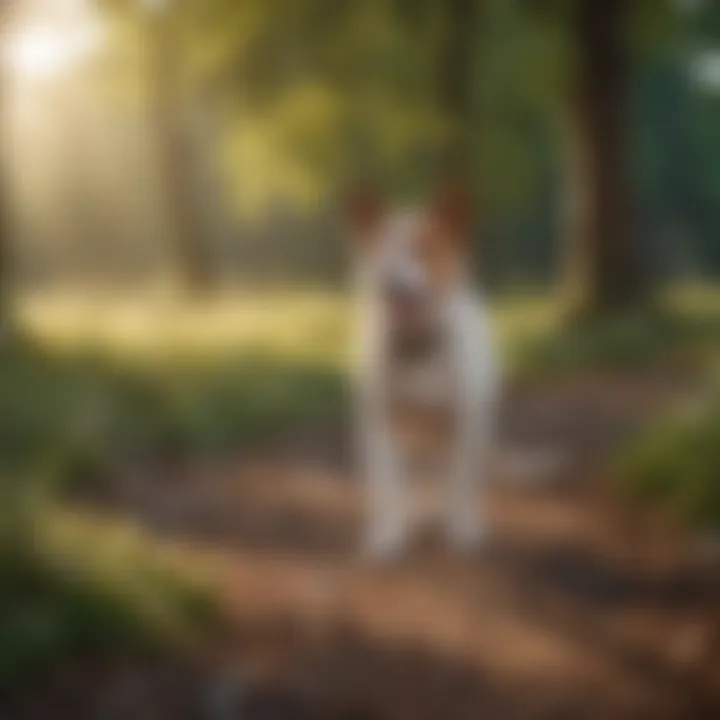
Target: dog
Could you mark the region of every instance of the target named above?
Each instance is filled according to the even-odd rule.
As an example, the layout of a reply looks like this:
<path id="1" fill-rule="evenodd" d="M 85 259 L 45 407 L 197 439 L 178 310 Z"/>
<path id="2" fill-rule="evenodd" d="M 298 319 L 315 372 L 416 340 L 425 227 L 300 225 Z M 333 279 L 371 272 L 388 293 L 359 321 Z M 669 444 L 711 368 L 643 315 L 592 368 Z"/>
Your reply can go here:
<path id="1" fill-rule="evenodd" d="M 472 549 L 487 535 L 479 490 L 486 476 L 500 386 L 499 364 L 496 357 L 488 307 L 473 285 L 470 269 L 471 212 L 467 194 L 461 186 L 448 185 L 425 208 L 389 210 L 379 196 L 367 190 L 353 192 L 347 208 L 356 251 L 355 272 L 358 311 L 354 371 L 355 426 L 356 448 L 367 489 L 367 518 L 363 549 L 372 559 L 387 560 L 400 556 L 408 543 L 412 523 L 411 502 L 421 475 L 432 469 L 442 491 L 449 540 L 457 549 Z"/>

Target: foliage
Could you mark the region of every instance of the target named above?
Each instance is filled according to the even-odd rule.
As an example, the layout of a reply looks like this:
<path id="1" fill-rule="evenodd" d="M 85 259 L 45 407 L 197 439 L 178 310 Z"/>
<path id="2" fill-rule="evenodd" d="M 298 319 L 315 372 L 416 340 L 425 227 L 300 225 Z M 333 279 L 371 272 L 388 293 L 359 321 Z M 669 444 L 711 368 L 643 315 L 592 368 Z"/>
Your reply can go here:
<path id="1" fill-rule="evenodd" d="M 0 381 L 0 455 L 4 469 L 16 475 L 67 479 L 109 475 L 119 462 L 213 452 L 234 452 L 302 424 L 337 418 L 345 398 L 345 373 L 350 317 L 350 299 L 340 293 L 303 290 L 266 290 L 228 296 L 197 305 L 177 304 L 140 297 L 99 299 L 91 304 L 75 302 L 71 297 L 36 298 L 24 303 L 19 315 L 39 340 L 37 350 L 3 357 Z M 664 308 L 570 329 L 559 323 L 558 305 L 550 296 L 508 297 L 496 303 L 494 323 L 512 373 L 531 377 L 589 367 L 636 367 L 677 359 L 703 363 L 717 349 L 720 339 L 717 290 L 696 287 L 668 292 Z"/>
<path id="2" fill-rule="evenodd" d="M 228 318 L 226 305 L 212 313 L 178 309 L 173 325 L 166 312 L 155 316 L 150 328 L 127 321 L 132 312 L 117 302 L 115 316 L 106 306 L 92 327 L 53 305 L 20 313 L 36 338 L 35 346 L 17 347 L 0 358 L 0 691 L 54 663 L 93 652 L 123 653 L 159 649 L 206 629 L 212 618 L 211 588 L 193 580 L 192 558 L 182 563 L 135 527 L 67 510 L 68 495 L 113 478 L 115 471 L 131 462 L 183 457 L 187 453 L 235 451 L 292 426 L 325 417 L 341 396 L 341 382 L 327 344 L 338 345 L 332 316 L 324 316 L 325 301 L 298 295 L 272 300 L 248 314 L 246 302 Z M 315 325 L 287 322 L 287 316 L 303 305 Z M 235 346 L 228 347 L 229 332 L 237 321 Z M 149 306 L 140 304 L 140 317 L 147 318 Z M 271 321 L 286 317 L 282 328 L 274 327 Z M 223 339 L 223 353 L 212 346 Z"/>
<path id="3" fill-rule="evenodd" d="M 720 340 L 720 325 L 689 324 L 673 316 L 655 312 L 636 312 L 568 329 L 559 329 L 549 335 L 522 343 L 517 349 L 519 365 L 531 374 L 553 372 L 583 368 L 640 368 L 674 358 L 691 360 L 701 352 L 703 345 Z"/>
<path id="4" fill-rule="evenodd" d="M 24 678 L 33 677 L 56 662 L 105 651 L 118 655 L 130 652 L 157 652 L 192 641 L 213 624 L 214 610 L 209 589 L 188 567 L 134 528 L 106 520 L 89 518 L 60 508 L 16 488 L 11 493 L 4 484 L 2 518 L 0 522 L 0 695 Z"/>
<path id="5" fill-rule="evenodd" d="M 716 529 L 720 528 L 720 429 L 720 403 L 716 396 L 687 412 L 660 423 L 647 430 L 620 455 L 617 463 L 621 489 L 629 497 L 645 507 L 657 507 L 689 525 Z"/>
<path id="6" fill-rule="evenodd" d="M 421 198 L 437 180 L 437 151 L 457 123 L 440 104 L 438 68 L 447 29 L 446 4 L 435 0 L 297 0 L 291 4 L 277 0 L 168 0 L 161 15 L 172 40 L 179 120 L 189 140 L 188 161 L 207 252 L 218 270 L 247 274 L 281 272 L 305 278 L 326 271 L 329 251 L 339 245 L 334 201 L 349 177 L 369 176 L 397 200 Z M 18 224 L 23 237 L 19 253 L 32 278 L 68 277 L 101 270 L 112 278 L 155 278 L 167 269 L 172 240 L 159 199 L 158 156 L 150 133 L 152 25 L 157 19 L 140 0 L 104 0 L 97 6 L 111 29 L 103 53 L 67 78 L 56 78 L 37 104 L 38 117 L 53 117 L 54 132 L 47 132 L 41 121 L 22 123 L 13 139 L 18 148 Z M 467 80 L 473 89 L 471 160 L 473 180 L 478 189 L 482 271 L 494 287 L 506 287 L 520 281 L 547 282 L 558 274 L 561 252 L 563 144 L 571 59 L 567 0 L 539 4 L 520 0 L 482 0 L 474 54 Z M 634 180 L 639 203 L 638 230 L 645 244 L 647 266 L 654 273 L 717 272 L 718 95 L 693 78 L 693 58 L 712 45 L 718 14 L 710 2 L 694 15 L 677 13 L 670 2 L 636 2 L 639 12 L 629 31 L 632 53 L 631 91 Z"/>
<path id="7" fill-rule="evenodd" d="M 120 368 L 104 357 L 78 357 L 66 360 L 28 358 L 14 368 L 4 368 L 2 399 L 5 420 L 0 425 L 0 445 L 4 470 L 20 476 L 41 477 L 63 486 L 90 478 L 104 478 L 122 461 L 182 456 L 188 453 L 237 450 L 305 419 L 322 417 L 340 394 L 341 382 L 334 374 L 309 366 L 287 365 L 270 357 L 248 355 L 244 357 L 228 357 L 221 363 L 178 363 L 165 375 L 154 369 Z"/>

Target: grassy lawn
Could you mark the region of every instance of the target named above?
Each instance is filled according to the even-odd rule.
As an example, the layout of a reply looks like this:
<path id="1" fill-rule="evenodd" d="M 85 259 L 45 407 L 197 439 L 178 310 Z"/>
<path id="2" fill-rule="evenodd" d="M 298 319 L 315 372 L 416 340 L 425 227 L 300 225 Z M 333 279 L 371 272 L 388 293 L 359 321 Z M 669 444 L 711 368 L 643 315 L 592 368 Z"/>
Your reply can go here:
<path id="1" fill-rule="evenodd" d="M 293 289 L 230 294 L 204 302 L 187 304 L 158 297 L 119 298 L 114 296 L 54 295 L 27 296 L 19 305 L 20 317 L 45 346 L 59 352 L 104 354 L 117 360 L 159 364 L 170 370 L 175 362 L 189 361 L 202 362 L 250 355 L 289 363 L 300 362 L 341 369 L 346 358 L 352 307 L 352 299 L 342 293 L 310 289 Z M 559 304 L 549 295 L 512 295 L 492 302 L 496 333 L 512 367 L 526 365 L 533 359 L 540 362 L 543 347 L 548 353 L 547 367 L 606 361 L 616 356 L 618 362 L 647 359 L 643 351 L 658 351 L 661 331 L 682 333 L 687 347 L 720 340 L 720 286 L 687 285 L 672 288 L 662 295 L 658 314 L 639 313 L 602 325 L 568 333 L 558 324 Z M 566 349 L 567 358 L 549 354 L 548 347 L 559 343 Z M 588 345 L 574 354 L 568 347 Z M 533 347 L 537 355 L 527 355 Z"/>
<path id="2" fill-rule="evenodd" d="M 342 294 L 309 289 L 238 293 L 201 302 L 186 303 L 158 297 L 119 298 L 111 296 L 88 297 L 80 295 L 30 296 L 19 303 L 19 313 L 22 321 L 47 347 L 66 352 L 88 351 L 108 355 L 123 361 L 159 364 L 170 370 L 176 361 L 213 361 L 251 355 L 291 362 L 311 362 L 324 365 L 340 363 L 344 357 L 351 306 L 350 300 Z"/>

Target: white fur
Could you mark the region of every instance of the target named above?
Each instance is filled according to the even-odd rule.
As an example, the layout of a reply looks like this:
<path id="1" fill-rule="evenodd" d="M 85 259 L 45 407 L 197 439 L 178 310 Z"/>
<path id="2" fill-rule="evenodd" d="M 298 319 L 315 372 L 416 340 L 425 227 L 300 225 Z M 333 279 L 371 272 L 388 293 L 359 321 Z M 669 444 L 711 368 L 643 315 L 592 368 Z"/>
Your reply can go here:
<path id="1" fill-rule="evenodd" d="M 402 552 L 409 535 L 409 479 L 390 423 L 387 400 L 391 393 L 405 392 L 420 403 L 446 403 L 458 418 L 450 452 L 447 512 L 449 538 L 457 547 L 467 547 L 481 540 L 485 531 L 477 489 L 484 479 L 494 424 L 495 407 L 500 383 L 487 307 L 467 278 L 459 278 L 456 284 L 435 301 L 432 310 L 446 339 L 439 353 L 398 374 L 389 361 L 389 324 L 380 293 L 380 281 L 391 272 L 420 287 L 429 280 L 413 253 L 410 240 L 417 216 L 405 213 L 390 219 L 377 240 L 378 246 L 360 267 L 355 377 L 356 381 L 356 426 L 359 457 L 368 492 L 368 521 L 366 535 L 366 550 L 375 558 L 389 558 Z"/>

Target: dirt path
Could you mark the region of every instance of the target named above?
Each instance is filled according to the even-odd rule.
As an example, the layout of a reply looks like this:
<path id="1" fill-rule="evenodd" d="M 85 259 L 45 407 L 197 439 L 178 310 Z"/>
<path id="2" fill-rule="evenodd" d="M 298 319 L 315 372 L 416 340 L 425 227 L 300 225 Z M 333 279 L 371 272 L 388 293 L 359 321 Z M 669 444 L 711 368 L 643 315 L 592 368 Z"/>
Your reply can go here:
<path id="1" fill-rule="evenodd" d="M 507 447 L 550 447 L 560 459 L 539 484 L 501 482 L 501 470 L 489 493 L 494 538 L 482 554 L 461 560 L 448 555 L 436 536 L 422 537 L 405 563 L 383 570 L 362 565 L 354 551 L 361 515 L 360 488 L 338 456 L 336 431 L 311 433 L 267 456 L 214 464 L 203 463 L 166 474 L 129 478 L 113 504 L 164 536 L 187 545 L 217 572 L 228 631 L 201 667 L 147 668 L 112 674 L 112 690 L 97 691 L 91 708 L 66 693 L 61 703 L 77 703 L 73 718 L 290 720 L 324 718 L 355 720 L 381 718 L 472 720 L 591 720 L 720 718 L 720 666 L 719 637 L 720 577 L 713 567 L 690 561 L 687 550 L 617 516 L 604 484 L 604 458 L 620 438 L 672 400 L 677 387 L 666 378 L 615 378 L 515 392 L 508 404 L 503 433 Z M 107 687 L 107 673 L 97 687 Z"/>

